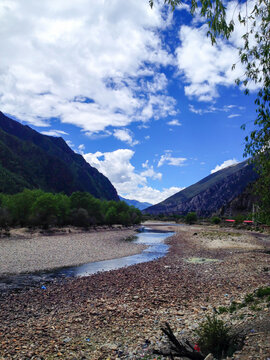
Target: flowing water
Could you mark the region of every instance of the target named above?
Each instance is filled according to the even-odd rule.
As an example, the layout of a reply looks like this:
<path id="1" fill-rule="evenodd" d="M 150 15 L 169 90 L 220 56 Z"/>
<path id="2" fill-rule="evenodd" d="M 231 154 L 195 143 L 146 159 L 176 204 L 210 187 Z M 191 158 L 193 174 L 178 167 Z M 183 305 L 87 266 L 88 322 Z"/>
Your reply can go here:
<path id="1" fill-rule="evenodd" d="M 87 263 L 82 265 L 62 268 L 48 271 L 42 271 L 31 274 L 9 275 L 11 276 L 0 277 L 0 290 L 14 289 L 18 289 L 31 286 L 38 286 L 45 283 L 69 277 L 78 277 L 87 276 L 98 272 L 119 269 L 128 266 L 155 260 L 165 255 L 169 249 L 169 245 L 165 244 L 164 240 L 174 234 L 173 232 L 151 231 L 152 229 L 142 228 L 142 231 L 127 241 L 131 241 L 138 244 L 143 244 L 148 247 L 139 254 L 109 260 Z"/>

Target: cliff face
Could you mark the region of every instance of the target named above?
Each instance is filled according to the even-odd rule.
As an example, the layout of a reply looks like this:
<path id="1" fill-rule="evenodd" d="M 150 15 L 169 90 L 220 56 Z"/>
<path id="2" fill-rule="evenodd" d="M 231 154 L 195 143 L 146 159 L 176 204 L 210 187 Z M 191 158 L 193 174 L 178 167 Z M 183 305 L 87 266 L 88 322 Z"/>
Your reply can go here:
<path id="1" fill-rule="evenodd" d="M 57 138 L 40 134 L 36 131 L 9 118 L 0 112 L 0 192 L 11 193 L 15 193 L 21 191 L 25 188 L 33 189 L 38 188 L 51 192 L 63 192 L 69 195 L 75 191 L 85 191 L 90 193 L 95 197 L 108 200 L 119 200 L 117 193 L 115 189 L 108 179 L 97 170 L 88 164 L 81 155 L 75 153 L 65 142 L 62 138 Z"/>
<path id="2" fill-rule="evenodd" d="M 174 214 L 185 215 L 189 212 L 194 211 L 200 216 L 206 217 L 211 216 L 214 214 L 220 213 L 220 209 L 225 208 L 231 202 L 244 192 L 248 185 L 256 180 L 258 176 L 254 170 L 252 165 L 247 163 L 249 161 L 245 161 L 239 164 L 234 165 L 219 171 L 203 179 L 197 183 L 183 190 L 160 203 L 144 210 L 145 213 L 154 214 Z"/>

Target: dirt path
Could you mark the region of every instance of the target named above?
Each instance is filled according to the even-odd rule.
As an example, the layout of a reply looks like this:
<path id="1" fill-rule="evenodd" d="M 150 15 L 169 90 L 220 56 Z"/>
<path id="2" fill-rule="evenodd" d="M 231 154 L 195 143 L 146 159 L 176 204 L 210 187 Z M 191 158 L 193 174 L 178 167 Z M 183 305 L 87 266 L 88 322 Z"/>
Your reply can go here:
<path id="1" fill-rule="evenodd" d="M 4 294 L 0 297 L 1 312 L 0 325 L 0 359 L 108 359 L 155 359 L 150 355 L 152 347 L 159 347 L 164 340 L 159 327 L 167 320 L 180 336 L 192 336 L 192 331 L 205 316 L 213 313 L 213 307 L 228 306 L 234 301 L 242 301 L 245 295 L 253 291 L 260 286 L 269 286 L 270 278 L 268 269 L 270 256 L 266 249 L 270 248 L 269 238 L 248 234 L 235 235 L 234 231 L 221 229 L 185 226 L 176 228 L 177 234 L 170 239 L 171 248 L 167 256 L 158 260 L 84 278 L 65 281 L 61 284 L 50 284 L 46 290 L 34 289 Z M 261 310 L 253 310 L 248 307 L 232 314 L 223 314 L 222 318 L 232 322 L 235 326 L 241 324 L 249 334 L 243 350 L 234 357 L 241 360 L 252 359 L 266 360 L 270 353 L 269 307 L 263 303 Z M 202 261 L 189 261 L 194 258 L 219 260 L 214 262 Z M 226 238 L 234 243 L 234 247 L 224 246 Z M 221 237 L 222 246 L 216 241 Z"/>

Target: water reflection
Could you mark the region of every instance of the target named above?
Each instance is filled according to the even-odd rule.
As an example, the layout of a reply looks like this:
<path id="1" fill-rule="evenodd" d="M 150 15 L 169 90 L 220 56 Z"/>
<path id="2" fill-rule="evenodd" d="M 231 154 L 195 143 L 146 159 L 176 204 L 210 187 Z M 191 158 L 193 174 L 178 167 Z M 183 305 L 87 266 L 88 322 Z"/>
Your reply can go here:
<path id="1" fill-rule="evenodd" d="M 116 259 L 94 262 L 89 263 L 82 265 L 53 271 L 55 277 L 62 276 L 75 277 L 79 277 L 86 276 L 102 271 L 106 271 L 118 269 L 124 267 L 158 259 L 166 254 L 169 248 L 168 244 L 164 244 L 164 240 L 168 237 L 173 235 L 173 232 L 160 233 L 154 232 L 148 231 L 150 232 L 142 232 L 135 236 L 133 242 L 139 244 L 149 245 L 148 247 L 139 254 L 124 257 Z"/>

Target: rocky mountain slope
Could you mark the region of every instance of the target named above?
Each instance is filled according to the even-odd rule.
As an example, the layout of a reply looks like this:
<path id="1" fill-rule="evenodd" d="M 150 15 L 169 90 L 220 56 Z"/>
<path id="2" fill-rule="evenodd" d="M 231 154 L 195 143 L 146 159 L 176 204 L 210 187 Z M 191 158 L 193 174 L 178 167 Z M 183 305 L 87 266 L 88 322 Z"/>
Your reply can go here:
<path id="1" fill-rule="evenodd" d="M 116 190 L 107 178 L 96 169 L 90 166 L 81 155 L 75 153 L 66 143 L 61 137 L 55 137 L 43 135 L 32 129 L 28 126 L 23 125 L 9 118 L 0 112 L 0 192 L 9 193 L 15 193 L 21 191 L 25 188 L 33 189 L 38 188 L 51 192 L 63 192 L 69 195 L 75 191 L 85 191 L 90 193 L 95 197 L 108 200 L 119 200 Z"/>
<path id="2" fill-rule="evenodd" d="M 164 214 L 175 214 L 184 215 L 191 211 L 195 211 L 200 216 L 206 217 L 215 214 L 220 214 L 222 208 L 226 208 L 227 205 L 242 194 L 250 183 L 254 182 L 258 177 L 251 164 L 246 161 L 228 167 L 212 174 L 179 192 L 158 204 L 147 208 L 142 212 L 155 215 L 163 213 Z"/>

